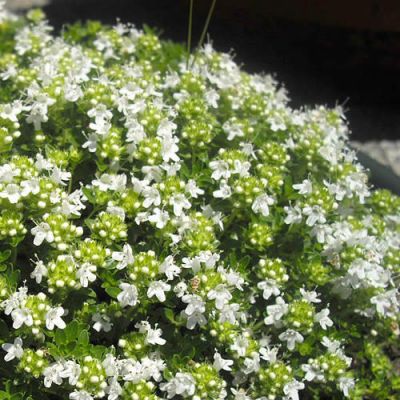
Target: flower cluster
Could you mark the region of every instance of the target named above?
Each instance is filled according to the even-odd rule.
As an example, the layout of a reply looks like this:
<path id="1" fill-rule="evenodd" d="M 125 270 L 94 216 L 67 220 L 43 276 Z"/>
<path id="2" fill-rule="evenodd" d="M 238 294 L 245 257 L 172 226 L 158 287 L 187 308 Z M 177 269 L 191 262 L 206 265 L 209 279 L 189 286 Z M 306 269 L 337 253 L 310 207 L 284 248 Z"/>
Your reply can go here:
<path id="1" fill-rule="evenodd" d="M 19 19 L 5 12 L 0 2 L 0 344 L 4 352 L 0 362 L 0 398 L 20 399 L 125 400 L 189 399 L 194 400 L 297 400 L 301 398 L 396 400 L 400 394 L 400 379 L 394 372 L 395 345 L 398 341 L 400 297 L 397 287 L 400 270 L 400 199 L 386 190 L 371 190 L 365 171 L 347 144 L 349 130 L 341 107 L 291 108 L 286 90 L 269 75 L 251 75 L 241 70 L 229 54 L 218 53 L 209 43 L 188 57 L 182 45 L 160 40 L 154 32 L 122 23 L 112 27 L 93 22 L 68 26 L 56 37 L 38 9 Z"/>

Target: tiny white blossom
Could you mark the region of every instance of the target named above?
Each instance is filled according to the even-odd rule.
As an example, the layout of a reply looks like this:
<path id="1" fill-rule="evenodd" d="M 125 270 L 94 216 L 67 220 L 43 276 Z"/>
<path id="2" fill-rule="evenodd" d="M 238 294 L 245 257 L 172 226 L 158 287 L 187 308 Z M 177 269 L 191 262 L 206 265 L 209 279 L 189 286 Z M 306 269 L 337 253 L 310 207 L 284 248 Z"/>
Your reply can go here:
<path id="1" fill-rule="evenodd" d="M 167 398 L 170 399 L 179 396 L 186 397 L 190 397 L 194 395 L 196 387 L 195 384 L 196 382 L 192 375 L 188 373 L 184 373 L 178 372 L 172 379 L 167 382 L 160 385 L 160 389 L 167 392 Z"/>
<path id="2" fill-rule="evenodd" d="M 269 210 L 269 206 L 273 204 L 274 204 L 274 199 L 270 196 L 266 194 L 262 194 L 257 197 L 254 201 L 252 205 L 252 209 L 255 213 L 259 213 L 264 216 L 268 216 L 270 212 Z"/>
<path id="3" fill-rule="evenodd" d="M 84 391 L 75 391 L 71 393 L 70 392 L 69 399 L 72 400 L 93 400 L 93 398 L 88 392 Z"/>
<path id="4" fill-rule="evenodd" d="M 303 390 L 305 387 L 304 383 L 298 381 L 294 379 L 285 385 L 283 389 L 284 393 L 287 397 L 287 399 L 294 400 L 299 400 L 299 396 L 298 392 L 299 390 Z"/>
<path id="5" fill-rule="evenodd" d="M 218 198 L 224 199 L 229 198 L 232 194 L 232 190 L 230 186 L 224 181 L 221 181 L 219 189 L 214 191 L 213 193 L 213 197 Z"/>
<path id="6" fill-rule="evenodd" d="M 298 332 L 292 329 L 289 329 L 279 335 L 279 339 L 287 342 L 287 346 L 290 351 L 294 350 L 296 343 L 302 343 L 304 340 L 303 336 Z"/>
<path id="7" fill-rule="evenodd" d="M 113 324 L 110 317 L 109 316 L 105 314 L 95 313 L 92 317 L 92 322 L 94 322 L 93 327 L 93 329 L 97 331 L 98 332 L 103 331 L 107 333 L 108 332 L 112 330 Z"/>
<path id="8" fill-rule="evenodd" d="M 48 271 L 46 266 L 44 265 L 43 261 L 39 260 L 36 263 L 35 267 L 31 274 L 30 275 L 31 278 L 36 280 L 37 283 L 40 284 L 42 280 L 43 276 L 47 276 Z"/>
<path id="9" fill-rule="evenodd" d="M 69 384 L 73 386 L 75 386 L 79 378 L 81 372 L 81 368 L 79 364 L 72 360 L 69 360 L 64 363 L 63 364 L 63 369 L 60 373 L 60 377 L 64 379 L 68 379 Z"/>
<path id="10" fill-rule="evenodd" d="M 22 325 L 31 326 L 33 325 L 33 318 L 30 310 L 26 308 L 16 308 L 11 312 L 11 316 L 13 320 L 13 328 L 15 329 L 19 329 Z"/>
<path id="11" fill-rule="evenodd" d="M 7 343 L 2 344 L 2 349 L 7 353 L 4 358 L 5 361 L 8 362 L 16 358 L 19 359 L 22 357 L 23 353 L 23 347 L 22 349 L 23 342 L 21 338 L 17 337 L 15 339 L 13 344 Z"/>
<path id="12" fill-rule="evenodd" d="M 77 278 L 79 279 L 82 286 L 83 287 L 88 287 L 89 283 L 90 282 L 94 282 L 96 279 L 96 275 L 95 273 L 97 269 L 96 266 L 93 265 L 89 263 L 83 263 L 77 271 L 76 274 Z"/>
<path id="13" fill-rule="evenodd" d="M 340 389 L 343 393 L 345 397 L 349 397 L 349 392 L 354 389 L 355 385 L 355 382 L 353 378 L 347 377 L 340 377 L 339 380 L 339 387 Z"/>
<path id="14" fill-rule="evenodd" d="M 40 246 L 43 242 L 45 240 L 51 244 L 54 240 L 54 235 L 49 224 L 45 222 L 42 222 L 39 224 L 31 230 L 32 235 L 34 235 L 34 239 L 33 244 L 36 246 Z"/>
<path id="15" fill-rule="evenodd" d="M 219 310 L 221 310 L 224 306 L 227 303 L 232 299 L 232 295 L 225 285 L 223 284 L 219 284 L 213 289 L 208 292 L 207 297 L 207 298 L 211 300 L 215 300 L 215 307 Z"/>
<path id="16" fill-rule="evenodd" d="M 167 211 L 163 210 L 162 210 L 157 207 L 153 209 L 153 214 L 149 215 L 147 219 L 148 219 L 148 221 L 155 225 L 158 229 L 162 229 L 166 226 L 170 219 L 170 217 Z"/>
<path id="17" fill-rule="evenodd" d="M 287 215 L 284 221 L 285 223 L 290 225 L 293 224 L 300 223 L 302 220 L 302 211 L 299 206 L 295 205 L 294 207 L 289 206 L 285 206 L 284 209 Z"/>
<path id="18" fill-rule="evenodd" d="M 227 359 L 222 358 L 221 354 L 217 351 L 215 351 L 214 356 L 214 360 L 213 367 L 218 371 L 223 370 L 227 371 L 231 371 L 232 370 L 231 367 L 234 363 L 233 360 Z"/>
<path id="19" fill-rule="evenodd" d="M 305 179 L 302 183 L 293 185 L 293 188 L 299 192 L 299 194 L 306 195 L 308 195 L 312 193 L 312 189 L 313 189 L 311 180 Z"/>
<path id="20" fill-rule="evenodd" d="M 118 294 L 117 299 L 122 307 L 130 306 L 134 306 L 137 304 L 138 300 L 138 292 L 136 286 L 132 284 L 124 283 L 120 283 L 119 287 L 122 291 Z"/>
<path id="21" fill-rule="evenodd" d="M 170 285 L 160 280 L 152 282 L 151 282 L 147 291 L 147 294 L 148 298 L 152 298 L 155 295 L 160 302 L 164 302 L 166 299 L 165 292 L 167 292 L 171 289 Z"/>
<path id="22" fill-rule="evenodd" d="M 45 368 L 43 372 L 44 380 L 44 386 L 48 388 L 50 388 L 53 383 L 57 385 L 61 385 L 62 384 L 62 380 L 61 373 L 64 369 L 62 363 L 60 362 L 56 362 Z"/>
<path id="23" fill-rule="evenodd" d="M 117 261 L 117 270 L 121 270 L 125 268 L 129 265 L 133 265 L 134 259 L 133 252 L 131 246 L 128 244 L 124 244 L 122 251 L 123 252 L 113 252 L 112 255 L 112 259 L 116 261 Z"/>
<path id="24" fill-rule="evenodd" d="M 59 307 L 55 307 L 50 309 L 46 314 L 46 325 L 47 329 L 52 330 L 53 330 L 55 326 L 63 330 L 66 326 L 65 322 L 61 318 L 64 314 L 64 308 L 60 306 Z"/>
<path id="25" fill-rule="evenodd" d="M 328 326 L 329 327 L 333 326 L 333 322 L 328 316 L 330 312 L 331 311 L 327 308 L 326 308 L 322 310 L 314 316 L 314 320 L 319 323 L 322 329 L 326 330 Z"/>

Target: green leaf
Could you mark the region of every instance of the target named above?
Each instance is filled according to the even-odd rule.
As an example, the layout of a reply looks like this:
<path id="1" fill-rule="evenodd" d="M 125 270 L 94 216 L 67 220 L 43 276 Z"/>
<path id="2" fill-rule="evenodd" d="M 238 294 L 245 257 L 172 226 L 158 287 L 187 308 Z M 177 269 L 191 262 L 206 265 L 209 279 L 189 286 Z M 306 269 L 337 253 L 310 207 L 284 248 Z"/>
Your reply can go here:
<path id="1" fill-rule="evenodd" d="M 79 329 L 79 325 L 77 321 L 76 322 L 75 320 L 70 323 L 69 323 L 65 329 L 65 332 L 67 343 L 75 342 L 78 336 Z"/>
<path id="2" fill-rule="evenodd" d="M 87 346 L 89 343 L 89 334 L 87 330 L 86 329 L 81 331 L 78 337 L 78 341 L 79 345 L 83 346 Z"/>
<path id="3" fill-rule="evenodd" d="M 66 334 L 64 330 L 59 329 L 55 331 L 54 339 L 56 344 L 59 346 L 63 345 L 67 343 L 67 339 Z"/>
<path id="4" fill-rule="evenodd" d="M 118 294 L 122 291 L 118 288 L 116 287 L 107 287 L 105 290 L 108 295 L 112 298 L 117 298 Z"/>
<path id="5" fill-rule="evenodd" d="M 4 262 L 5 261 L 9 258 L 11 254 L 11 250 L 10 249 L 6 249 L 8 250 L 5 250 L 1 252 L 0 253 L 0 263 Z"/>

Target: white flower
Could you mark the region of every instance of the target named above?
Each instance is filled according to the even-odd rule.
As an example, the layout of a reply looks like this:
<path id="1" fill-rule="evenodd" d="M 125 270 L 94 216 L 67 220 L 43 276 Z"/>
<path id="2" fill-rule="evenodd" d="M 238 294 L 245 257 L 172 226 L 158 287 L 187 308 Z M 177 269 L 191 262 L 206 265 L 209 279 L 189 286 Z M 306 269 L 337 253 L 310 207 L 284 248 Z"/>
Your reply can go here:
<path id="1" fill-rule="evenodd" d="M 162 141 L 161 152 L 162 158 L 164 162 L 168 162 L 171 160 L 176 162 L 180 160 L 179 156 L 177 154 L 179 148 L 176 144 L 180 141 L 179 140 L 176 136 L 165 136 L 167 137 L 163 137 Z"/>
<path id="2" fill-rule="evenodd" d="M 304 378 L 306 381 L 311 381 L 315 380 L 320 381 L 324 381 L 324 374 L 322 370 L 317 366 L 307 364 L 303 364 L 301 367 L 304 372 L 306 372 L 306 374 Z"/>
<path id="3" fill-rule="evenodd" d="M 177 127 L 177 125 L 173 122 L 166 119 L 162 119 L 164 120 L 161 120 L 157 129 L 157 136 L 162 137 L 169 137 L 173 135 Z"/>
<path id="4" fill-rule="evenodd" d="M 31 230 L 32 235 L 34 235 L 34 239 L 33 244 L 36 246 L 40 246 L 43 242 L 45 240 L 51 244 L 54 240 L 54 235 L 49 224 L 45 222 L 42 222 L 33 228 Z"/>
<path id="5" fill-rule="evenodd" d="M 232 195 L 232 191 L 230 186 L 223 180 L 220 183 L 220 188 L 217 190 L 213 192 L 213 197 L 218 198 L 224 199 L 228 198 Z"/>
<path id="6" fill-rule="evenodd" d="M 310 180 L 306 179 L 301 183 L 299 184 L 294 184 L 293 187 L 295 190 L 299 191 L 299 194 L 306 195 L 308 195 L 312 193 L 312 183 Z"/>
<path id="7" fill-rule="evenodd" d="M 171 255 L 166 257 L 164 261 L 160 264 L 159 271 L 160 273 L 164 273 L 166 275 L 167 279 L 168 280 L 172 280 L 176 277 L 181 273 L 181 268 L 180 268 L 175 264 L 173 256 L 172 257 Z"/>
<path id="8" fill-rule="evenodd" d="M 54 182 L 60 185 L 65 185 L 67 184 L 63 181 L 67 181 L 71 179 L 71 173 L 60 170 L 58 167 L 54 166 L 51 172 L 51 174 L 50 179 Z"/>
<path id="9" fill-rule="evenodd" d="M 107 400 L 115 400 L 119 399 L 121 394 L 123 393 L 123 389 L 121 385 L 119 383 L 117 379 L 119 379 L 117 377 L 113 377 L 109 383 L 108 387 L 106 388 L 106 392 L 108 395 Z"/>
<path id="10" fill-rule="evenodd" d="M 152 214 L 148 216 L 148 221 L 152 223 L 153 224 L 155 224 L 158 229 L 163 229 L 167 224 L 170 219 L 170 217 L 167 211 L 162 210 L 157 207 L 153 209 L 153 214 Z"/>
<path id="11" fill-rule="evenodd" d="M 112 255 L 112 259 L 118 262 L 117 265 L 117 270 L 121 270 L 125 268 L 129 265 L 133 265 L 134 259 L 133 252 L 131 246 L 128 244 L 124 244 L 122 251 L 123 252 L 113 252 Z"/>
<path id="12" fill-rule="evenodd" d="M 37 283 L 40 284 L 42 280 L 43 276 L 47 276 L 48 271 L 46 267 L 43 262 L 44 261 L 38 260 L 36 263 L 35 267 L 31 274 L 30 275 L 31 278 L 36 280 Z"/>
<path id="13" fill-rule="evenodd" d="M 164 302 L 166 299 L 165 292 L 169 291 L 172 287 L 170 285 L 160 280 L 156 281 L 150 283 L 147 293 L 148 298 L 151 298 L 155 295 L 160 302 Z"/>
<path id="14" fill-rule="evenodd" d="M 186 184 L 185 190 L 189 193 L 192 198 L 198 198 L 199 195 L 203 195 L 204 194 L 204 190 L 200 189 L 197 185 L 196 181 L 192 179 L 190 179 Z"/>
<path id="15" fill-rule="evenodd" d="M 99 139 L 98 135 L 95 133 L 91 133 L 87 136 L 87 140 L 84 144 L 83 142 L 82 148 L 87 148 L 90 153 L 92 153 L 96 152 L 97 148 L 97 142 Z"/>
<path id="16" fill-rule="evenodd" d="M 230 121 L 226 121 L 223 125 L 223 129 L 226 134 L 228 135 L 227 138 L 230 142 L 231 141 L 236 137 L 242 137 L 244 136 L 244 132 L 241 126 L 238 124 L 234 122 Z"/>
<path id="17" fill-rule="evenodd" d="M 30 310 L 26 308 L 16 308 L 11 312 L 11 316 L 13 320 L 13 328 L 15 329 L 19 329 L 22 325 L 31 326 L 33 325 L 33 320 L 32 315 Z"/>
<path id="18" fill-rule="evenodd" d="M 190 397 L 194 395 L 196 387 L 195 386 L 196 381 L 191 374 L 178 372 L 171 380 L 166 383 L 162 383 L 160 386 L 160 389 L 167 392 L 167 398 L 170 399 L 176 397 L 174 396 Z"/>
<path id="19" fill-rule="evenodd" d="M 276 362 L 277 358 L 278 350 L 278 348 L 274 347 L 273 348 L 265 347 L 267 348 L 261 347 L 259 351 L 260 354 L 262 359 L 272 364 Z"/>
<path id="20" fill-rule="evenodd" d="M 245 390 L 243 389 L 235 390 L 237 389 L 231 388 L 231 391 L 234 396 L 234 399 L 232 400 L 252 400 L 252 398 L 247 395 Z M 266 400 L 263 398 L 259 398 L 261 399 L 256 399 L 259 400 Z"/>
<path id="21" fill-rule="evenodd" d="M 23 354 L 23 350 L 22 346 L 23 342 L 21 338 L 17 337 L 15 339 L 13 344 L 7 343 L 2 344 L 2 349 L 7 353 L 4 358 L 5 361 L 8 362 L 16 358 L 19 359 L 21 358 Z"/>
<path id="22" fill-rule="evenodd" d="M 215 300 L 215 305 L 218 310 L 221 310 L 224 306 L 227 303 L 232 299 L 232 295 L 225 285 L 223 284 L 218 284 L 215 288 L 209 291 L 207 295 L 207 298 L 211 300 Z"/>
<path id="23" fill-rule="evenodd" d="M 249 341 L 248 340 L 244 335 L 240 334 L 241 335 L 237 335 L 234 339 L 233 344 L 230 345 L 230 349 L 236 352 L 240 357 L 244 357 L 246 354 L 247 349 L 249 345 Z"/>
<path id="24" fill-rule="evenodd" d="M 183 210 L 186 209 L 190 209 L 191 207 L 191 203 L 181 192 L 170 197 L 169 202 L 169 204 L 173 206 L 173 211 L 175 215 L 179 217 L 183 214 Z"/>
<path id="25" fill-rule="evenodd" d="M 189 330 L 193 330 L 196 326 L 197 325 L 202 326 L 206 325 L 207 321 L 207 320 L 203 313 L 199 311 L 194 311 L 192 314 L 188 315 L 186 314 L 187 319 L 187 323 L 186 326 Z M 182 311 L 183 315 L 185 315 L 185 311 Z"/>
<path id="26" fill-rule="evenodd" d="M 60 377 L 64 379 L 68 379 L 70 385 L 75 386 L 79 378 L 81 371 L 80 365 L 74 361 L 70 360 L 69 360 L 63 363 L 63 370 L 59 373 Z"/>
<path id="27" fill-rule="evenodd" d="M 84 391 L 75 391 L 71 393 L 70 392 L 69 399 L 72 400 L 93 400 L 93 398 L 88 392 Z"/>
<path id="28" fill-rule="evenodd" d="M 262 194 L 257 197 L 254 201 L 252 205 L 252 210 L 256 213 L 261 213 L 261 215 L 265 216 L 265 217 L 269 215 L 269 206 L 273 204 L 274 204 L 274 199 L 270 196 L 266 194 Z"/>
<path id="29" fill-rule="evenodd" d="M 294 207 L 288 206 L 284 206 L 284 210 L 287 214 L 287 215 L 284 221 L 287 224 L 291 224 L 300 223 L 302 220 L 302 211 L 299 206 L 295 205 Z"/>
<path id="30" fill-rule="evenodd" d="M 329 327 L 333 326 L 333 322 L 328 316 L 330 312 L 331 311 L 327 308 L 326 308 L 322 310 L 314 316 L 314 320 L 319 323 L 322 329 L 326 330 L 328 326 Z"/>
<path id="31" fill-rule="evenodd" d="M 213 89 L 210 89 L 206 91 L 204 97 L 206 101 L 206 102 L 209 106 L 214 108 L 218 108 L 218 101 L 220 97 L 220 96 L 217 91 Z"/>
<path id="32" fill-rule="evenodd" d="M 164 345 L 166 342 L 166 340 L 161 337 L 162 333 L 162 330 L 158 328 L 157 327 L 157 323 L 154 330 L 150 326 L 147 330 L 146 343 L 148 343 L 152 345 Z"/>
<path id="33" fill-rule="evenodd" d="M 275 281 L 271 279 L 267 279 L 264 281 L 258 282 L 257 287 L 261 290 L 263 290 L 263 299 L 268 300 L 272 295 L 277 296 L 280 294 L 280 290 Z"/>
<path id="34" fill-rule="evenodd" d="M 180 282 L 176 284 L 173 290 L 177 297 L 180 298 L 184 296 L 186 294 L 187 290 L 187 284 L 184 282 Z"/>
<path id="35" fill-rule="evenodd" d="M 294 379 L 286 384 L 285 385 L 283 389 L 284 393 L 287 397 L 287 399 L 294 400 L 299 400 L 298 390 L 303 390 L 305 387 L 304 383 L 298 381 Z"/>
<path id="36" fill-rule="evenodd" d="M 53 383 L 60 385 L 62 384 L 62 379 L 61 375 L 60 375 L 64 368 L 61 362 L 57 362 L 52 364 L 44 369 L 43 373 L 44 379 L 44 386 L 48 388 L 50 388 Z"/>
<path id="37" fill-rule="evenodd" d="M 18 174 L 13 167 L 9 164 L 3 164 L 5 165 L 0 165 L 0 183 L 11 183 L 13 180 L 14 176 L 18 175 Z"/>
<path id="38" fill-rule="evenodd" d="M 106 211 L 107 213 L 119 216 L 122 221 L 124 221 L 126 217 L 125 210 L 124 208 L 115 206 L 108 205 L 106 209 Z"/>
<path id="39" fill-rule="evenodd" d="M 327 348 L 329 353 L 337 353 L 340 348 L 340 342 L 337 340 L 332 340 L 329 338 L 325 336 L 324 336 L 321 341 L 321 344 Z"/>
<path id="40" fill-rule="evenodd" d="M 119 287 L 122 291 L 118 294 L 117 299 L 121 305 L 123 307 L 130 306 L 134 306 L 137 304 L 138 300 L 138 292 L 136 286 L 132 284 L 124 283 L 120 283 Z"/>
<path id="41" fill-rule="evenodd" d="M 279 339 L 287 342 L 287 346 L 290 351 L 294 350 L 296 343 L 301 343 L 305 340 L 304 339 L 302 335 L 296 331 L 292 329 L 289 329 L 279 335 Z"/>
<path id="42" fill-rule="evenodd" d="M 79 85 L 75 84 L 71 82 L 67 82 L 64 87 L 64 98 L 68 101 L 72 102 L 76 102 L 77 100 L 83 96 L 83 92 Z"/>
<path id="43" fill-rule="evenodd" d="M 94 323 L 92 328 L 98 332 L 102 331 L 107 332 L 111 331 L 113 324 L 110 317 L 109 316 L 105 314 L 96 313 L 92 316 L 92 320 Z"/>
<path id="44" fill-rule="evenodd" d="M 343 393 L 345 397 L 349 397 L 349 393 L 355 386 L 355 382 L 353 378 L 347 377 L 340 377 L 339 380 L 339 387 L 340 389 Z"/>
<path id="45" fill-rule="evenodd" d="M 267 306 L 267 312 L 268 316 L 264 319 L 264 323 L 267 325 L 276 324 L 288 311 L 288 306 L 285 302 L 282 297 L 278 297 L 276 300 L 276 304 L 274 305 Z"/>
<path id="46" fill-rule="evenodd" d="M 221 160 L 218 160 L 210 162 L 209 166 L 210 166 L 211 170 L 213 170 L 212 177 L 214 180 L 227 179 L 231 176 L 231 172 L 229 166 L 229 164 L 225 161 Z"/>
<path id="47" fill-rule="evenodd" d="M 313 291 L 307 291 L 303 288 L 300 288 L 300 292 L 304 300 L 305 299 L 307 302 L 312 303 L 321 303 L 321 300 L 319 299 L 319 295 L 317 292 Z"/>
<path id="48" fill-rule="evenodd" d="M 306 223 L 308 226 L 314 226 L 316 223 L 323 224 L 327 221 L 326 220 L 323 210 L 320 206 L 316 205 L 312 206 L 307 206 L 303 208 L 303 214 L 307 216 L 308 216 Z"/>
<path id="49" fill-rule="evenodd" d="M 93 265 L 89 263 L 83 263 L 77 271 L 76 274 L 77 278 L 79 279 L 82 286 L 83 287 L 88 287 L 89 283 L 90 282 L 94 282 L 96 279 L 96 275 L 95 273 L 97 269 L 96 266 Z"/>
<path id="50" fill-rule="evenodd" d="M 234 363 L 233 360 L 227 359 L 223 359 L 219 352 L 217 351 L 215 351 L 214 356 L 214 360 L 213 367 L 218 371 L 223 370 L 227 371 L 231 371 L 232 370 L 231 367 L 233 364 Z"/>
<path id="51" fill-rule="evenodd" d="M 161 198 L 159 192 L 156 188 L 148 186 L 143 189 L 142 194 L 145 198 L 144 202 L 143 200 L 143 205 L 146 209 L 147 208 L 151 207 L 153 205 L 158 207 L 161 203 Z"/>
<path id="52" fill-rule="evenodd" d="M 201 297 L 197 295 L 193 294 L 189 294 L 184 296 L 183 295 L 182 300 L 183 302 L 188 304 L 185 310 L 186 315 L 190 315 L 197 311 L 201 313 L 205 313 L 205 303 Z"/>
<path id="53" fill-rule="evenodd" d="M 399 306 L 400 306 L 398 289 L 394 289 L 381 293 L 371 298 L 370 302 L 375 305 L 378 313 L 385 317 L 394 317 L 399 311 Z"/>
<path id="54" fill-rule="evenodd" d="M 221 323 L 229 322 L 231 324 L 235 324 L 237 320 L 237 316 L 239 315 L 240 305 L 236 303 L 232 303 L 228 304 L 225 304 L 220 311 L 220 315 L 218 321 Z"/>
<path id="55" fill-rule="evenodd" d="M 65 322 L 63 321 L 61 317 L 63 316 L 65 312 L 63 307 L 59 306 L 60 307 L 55 307 L 50 309 L 46 314 L 46 325 L 47 329 L 52 330 L 53 330 L 55 326 L 63 330 L 66 326 Z"/>
<path id="56" fill-rule="evenodd" d="M 92 181 L 92 185 L 102 191 L 106 191 L 108 190 L 120 192 L 126 188 L 127 178 L 126 174 L 102 174 L 99 179 Z"/>
<path id="57" fill-rule="evenodd" d="M 22 195 L 20 186 L 11 183 L 6 186 L 4 190 L 0 192 L 0 197 L 3 198 L 7 199 L 11 204 L 17 204 Z"/>

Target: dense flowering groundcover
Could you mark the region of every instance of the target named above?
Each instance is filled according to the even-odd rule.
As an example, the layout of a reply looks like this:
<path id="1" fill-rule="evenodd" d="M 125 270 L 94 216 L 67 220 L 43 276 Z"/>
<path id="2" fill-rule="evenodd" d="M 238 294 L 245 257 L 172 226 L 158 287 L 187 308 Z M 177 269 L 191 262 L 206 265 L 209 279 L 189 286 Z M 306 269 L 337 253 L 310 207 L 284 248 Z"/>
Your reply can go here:
<path id="1" fill-rule="evenodd" d="M 2 349 L 0 368 L 0 400 L 178 399 L 293 400 L 302 399 L 399 399 L 400 379 L 398 374 L 399 302 L 399 198 L 386 191 L 370 189 L 366 174 L 347 145 L 348 129 L 341 108 L 291 109 L 286 90 L 270 76 L 245 74 L 228 54 L 217 53 L 207 44 L 188 58 L 183 46 L 161 40 L 152 31 L 121 24 L 111 27 L 92 22 L 65 27 L 59 36 L 53 35 L 40 10 L 19 19 L 0 8 L 0 342 Z"/>

